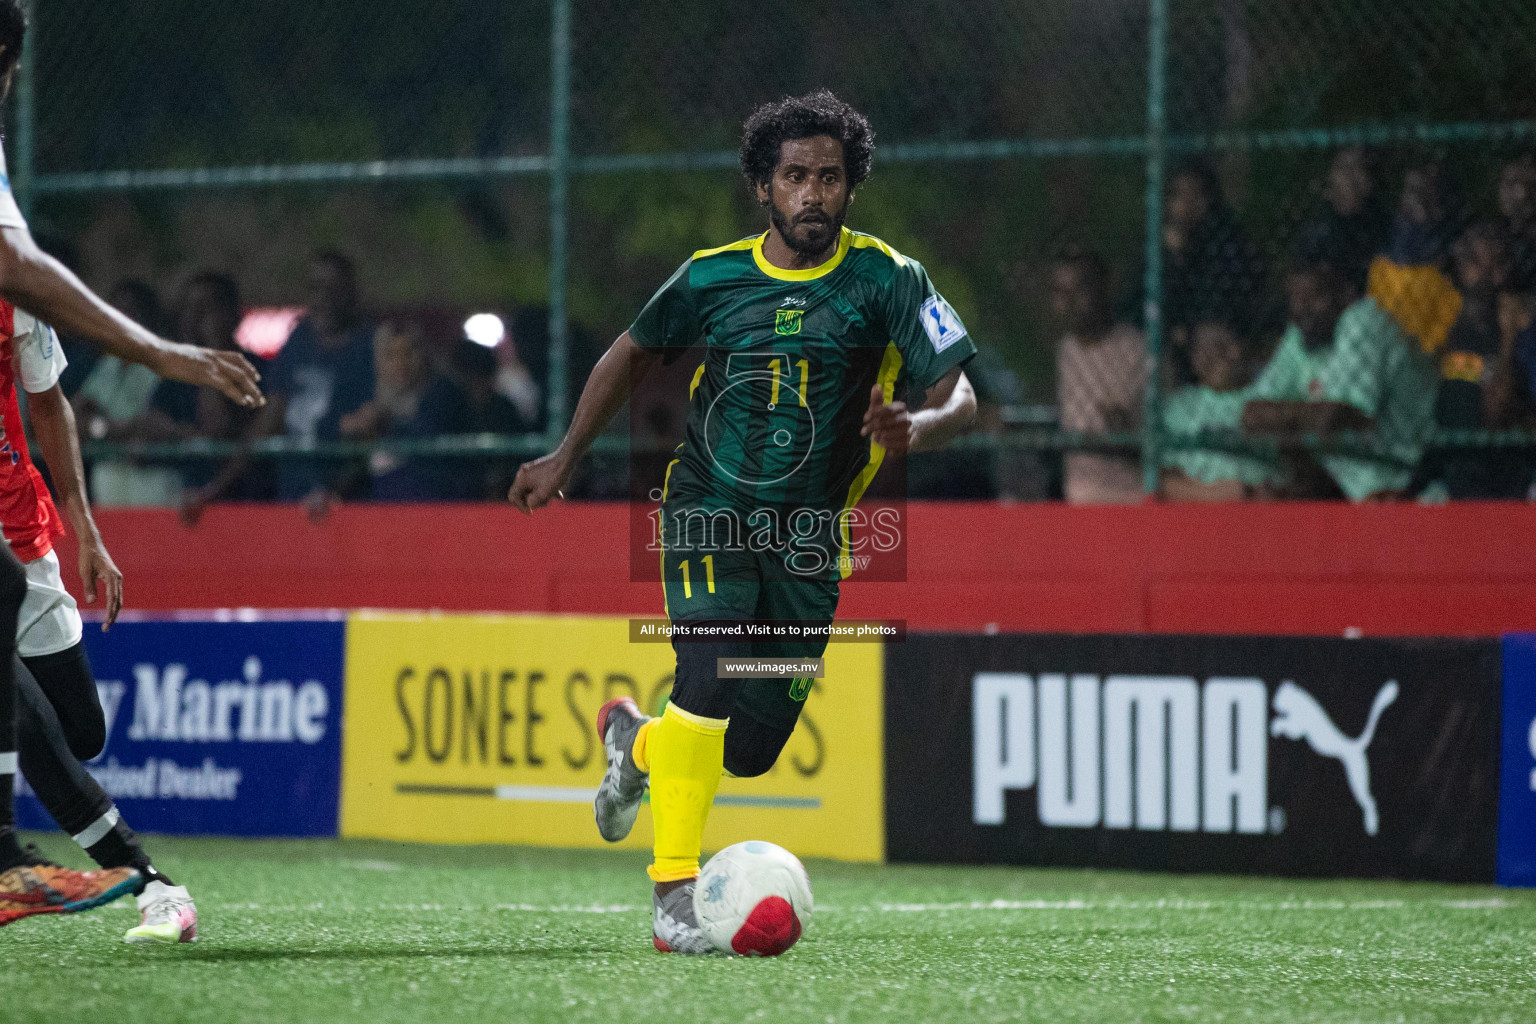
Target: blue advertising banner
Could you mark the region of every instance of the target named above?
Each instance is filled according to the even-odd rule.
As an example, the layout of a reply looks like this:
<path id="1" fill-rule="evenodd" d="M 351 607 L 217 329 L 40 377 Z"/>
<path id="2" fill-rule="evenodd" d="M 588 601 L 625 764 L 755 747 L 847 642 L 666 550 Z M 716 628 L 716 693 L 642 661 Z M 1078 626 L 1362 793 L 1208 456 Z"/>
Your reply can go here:
<path id="1" fill-rule="evenodd" d="M 337 834 L 345 622 L 339 618 L 328 620 L 272 621 L 123 621 L 106 634 L 89 622 L 84 635 L 107 724 L 107 747 L 86 766 L 136 831 L 257 836 L 333 836 Z M 24 783 L 18 782 L 17 817 L 22 828 L 53 829 L 54 823 Z"/>
<path id="2" fill-rule="evenodd" d="M 1509 886 L 1536 886 L 1536 634 L 1506 635 L 1503 642 L 1503 683 L 1501 771 L 1497 857 L 1497 882 Z"/>

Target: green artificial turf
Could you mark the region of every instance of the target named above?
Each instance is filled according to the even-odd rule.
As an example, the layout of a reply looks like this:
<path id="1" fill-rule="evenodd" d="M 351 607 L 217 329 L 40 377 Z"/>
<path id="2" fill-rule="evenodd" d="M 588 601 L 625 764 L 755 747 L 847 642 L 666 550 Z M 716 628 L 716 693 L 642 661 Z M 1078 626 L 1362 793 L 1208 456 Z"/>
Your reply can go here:
<path id="1" fill-rule="evenodd" d="M 1536 893 L 1475 887 L 1369 882 L 1327 882 L 996 868 L 876 867 L 810 862 L 817 912 L 800 944 L 778 960 L 690 959 L 652 951 L 644 859 L 627 853 L 440 847 L 364 842 L 262 842 L 150 838 L 161 867 L 192 889 L 201 913 L 201 940 L 192 946 L 137 948 L 119 941 L 133 919 L 130 900 L 83 915 L 26 920 L 0 931 L 1 1021 L 110 1024 L 237 1021 L 412 1022 L 627 1022 L 1184 1021 L 1536 1021 Z M 58 836 L 39 840 L 50 855 L 79 866 L 81 855 Z"/>

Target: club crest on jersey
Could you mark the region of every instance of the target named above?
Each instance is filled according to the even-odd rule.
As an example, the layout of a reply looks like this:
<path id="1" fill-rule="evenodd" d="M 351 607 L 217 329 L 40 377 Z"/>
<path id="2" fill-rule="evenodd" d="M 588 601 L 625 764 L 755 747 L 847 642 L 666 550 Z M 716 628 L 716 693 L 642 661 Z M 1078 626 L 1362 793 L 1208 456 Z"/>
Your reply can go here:
<path id="1" fill-rule="evenodd" d="M 955 312 L 942 297 L 933 294 L 920 307 L 919 318 L 936 352 L 942 352 L 966 335 L 966 331 Z"/>
<path id="2" fill-rule="evenodd" d="M 775 319 L 775 334 L 780 335 L 795 335 L 800 333 L 802 326 L 804 310 L 798 309 L 777 309 Z"/>

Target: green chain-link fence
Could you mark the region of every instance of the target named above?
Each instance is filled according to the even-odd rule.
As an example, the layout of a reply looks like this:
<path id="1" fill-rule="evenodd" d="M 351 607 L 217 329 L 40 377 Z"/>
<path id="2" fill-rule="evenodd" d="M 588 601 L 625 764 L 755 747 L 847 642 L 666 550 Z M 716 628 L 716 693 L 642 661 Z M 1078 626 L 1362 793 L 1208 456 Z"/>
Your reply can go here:
<path id="1" fill-rule="evenodd" d="M 193 4 L 168 0 L 33 0 L 34 28 L 10 130 L 12 177 L 39 230 L 73 241 L 96 280 L 127 273 L 164 277 L 204 264 L 236 272 L 253 301 L 294 295 L 305 252 L 332 243 L 355 253 L 371 298 L 398 305 L 548 309 L 538 369 L 547 386 L 547 436 L 419 441 L 412 450 L 465 454 L 536 452 L 559 434 L 589 364 L 687 252 L 762 230 L 734 166 L 739 124 L 756 103 L 826 85 L 870 115 L 879 136 L 875 170 L 849 220 L 924 262 L 986 351 L 973 370 L 989 412 L 972 445 L 986 450 L 982 484 L 936 472 L 940 491 L 1050 493 L 1044 452 L 1098 453 L 1157 488 L 1164 461 L 1193 451 L 1192 474 L 1241 454 L 1268 461 L 1275 446 L 1238 434 L 1230 417 L 1196 415 L 1213 350 L 1196 336 L 1226 329 L 1232 387 L 1255 377 L 1276 352 L 1286 323 L 1287 270 L 1322 260 L 1340 266 L 1405 325 L 1430 406 L 1445 382 L 1486 385 L 1505 349 L 1524 372 L 1510 329 L 1533 289 L 1524 263 L 1536 249 L 1536 182 L 1527 216 L 1498 186 L 1536 139 L 1536 7 L 1523 0 L 1118 0 L 714 3 L 595 0 L 509 6 L 492 0 Z M 1114 310 L 1158 369 L 1132 377 L 1136 398 L 1057 393 L 1059 323 L 1051 311 L 1055 256 L 1069 246 L 1103 255 Z M 1523 476 L 1532 405 L 1512 402 L 1495 418 L 1435 411 L 1416 443 L 1490 452 Z M 1384 445 L 1374 431 L 1322 435 L 1308 427 L 1302 445 L 1417 462 L 1417 446 Z M 1456 246 L 1487 235 L 1504 247 L 1508 271 L 1489 301 Z M 158 458 L 228 453 L 229 444 L 138 448 Z M 1110 371 L 1096 355 L 1078 365 L 1091 391 Z M 1436 289 L 1464 298 L 1449 314 Z M 260 449 L 277 457 L 289 446 L 275 438 Z"/>

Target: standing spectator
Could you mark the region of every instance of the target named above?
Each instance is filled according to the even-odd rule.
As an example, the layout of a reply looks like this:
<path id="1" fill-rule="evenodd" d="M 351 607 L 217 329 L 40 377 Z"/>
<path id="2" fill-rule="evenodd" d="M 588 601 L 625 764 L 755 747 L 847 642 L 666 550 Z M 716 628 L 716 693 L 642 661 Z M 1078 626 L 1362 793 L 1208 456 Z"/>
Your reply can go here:
<path id="1" fill-rule="evenodd" d="M 461 341 L 454 355 L 454 369 L 466 400 L 466 432 L 507 436 L 532 432 L 533 423 L 522 416 L 517 406 L 497 390 L 497 356 L 495 351 L 466 340 Z M 490 500 L 503 500 L 508 492 L 520 459 L 513 457 L 495 457 L 482 460 L 464 460 L 465 471 L 481 482 L 475 496 Z"/>
<path id="2" fill-rule="evenodd" d="M 239 351 L 236 334 L 244 312 L 237 283 L 230 276 L 204 271 L 190 280 L 185 289 L 178 318 L 180 340 L 214 350 Z M 184 521 L 195 524 L 208 504 L 217 501 L 245 501 L 271 499 L 275 488 L 271 464 L 255 463 L 244 453 L 223 461 L 214 468 L 195 466 L 188 468 L 188 486 L 182 497 L 181 511 Z M 192 416 L 192 437 L 216 441 L 250 441 L 259 436 L 262 428 L 259 411 L 236 405 L 215 389 L 201 388 L 196 391 Z"/>
<path id="3" fill-rule="evenodd" d="M 1536 284 L 1507 290 L 1499 296 L 1499 325 L 1501 346 L 1499 363 L 1490 375 L 1488 402 L 1494 409 L 1501 411 L 1507 424 L 1512 427 L 1530 429 L 1536 422 Z"/>
<path id="4" fill-rule="evenodd" d="M 1389 252 L 1395 262 L 1404 266 L 1445 266 L 1451 246 L 1466 221 L 1465 214 L 1446 181 L 1443 164 L 1438 159 L 1427 159 L 1411 164 L 1405 171 Z"/>
<path id="5" fill-rule="evenodd" d="M 1514 242 L 1501 221 L 1478 221 L 1453 245 L 1453 272 L 1464 303 L 1438 361 L 1440 379 L 1434 417 L 1439 428 L 1455 430 L 1494 430 L 1514 425 L 1516 391 L 1504 378 L 1513 377 L 1515 331 L 1501 329 L 1500 300 L 1509 288 L 1514 264 Z M 1530 484 L 1531 466 L 1526 454 L 1507 450 L 1477 451 L 1450 449 L 1438 456 L 1435 472 L 1451 499 L 1511 499 L 1524 497 Z"/>
<path id="6" fill-rule="evenodd" d="M 1497 204 L 1505 227 L 1513 241 L 1513 284 L 1522 289 L 1536 285 L 1536 154 L 1527 151 L 1509 160 L 1501 167 L 1497 187 Z"/>
<path id="7" fill-rule="evenodd" d="M 1221 184 L 1213 168 L 1202 160 L 1190 160 L 1174 170 L 1167 183 L 1163 232 L 1163 318 L 1176 381 L 1182 384 L 1192 379 L 1188 348 L 1193 327 L 1203 312 L 1213 312 L 1219 317 L 1251 314 L 1266 276 L 1265 262 L 1225 200 Z"/>
<path id="8" fill-rule="evenodd" d="M 373 329 L 360 311 L 355 270 L 351 260 L 337 251 L 321 251 L 312 258 L 307 271 L 308 309 L 275 359 L 264 381 L 269 400 L 263 412 L 261 429 L 268 434 L 283 434 L 302 445 L 338 441 L 340 420 L 368 401 L 374 382 Z M 278 493 L 281 500 L 315 499 L 328 489 L 340 470 L 328 469 L 324 461 L 287 459 L 279 463 Z"/>
<path id="9" fill-rule="evenodd" d="M 1446 272 L 1449 248 L 1466 220 L 1446 183 L 1441 162 L 1431 159 L 1418 161 L 1406 169 L 1390 246 L 1387 253 L 1373 262 L 1369 273 L 1368 294 L 1395 319 L 1404 332 L 1417 341 L 1422 351 L 1432 356 L 1444 346 L 1450 330 L 1460 313 L 1461 298 Z"/>
<path id="10" fill-rule="evenodd" d="M 1364 454 L 1329 454 L 1315 460 L 1350 501 L 1389 500 L 1404 497 L 1433 420 L 1435 384 L 1431 368 L 1389 315 L 1372 298 L 1358 299 L 1346 273 L 1328 263 L 1301 264 L 1287 276 L 1287 293 L 1290 323 L 1271 359 L 1252 388 L 1253 399 L 1245 406 L 1241 423 L 1246 431 L 1289 438 L 1301 435 L 1329 437 L 1343 431 L 1367 432 L 1375 450 Z"/>
<path id="11" fill-rule="evenodd" d="M 94 362 L 72 399 L 82 439 L 148 443 L 179 440 L 188 436 L 195 390 L 187 385 L 162 379 L 149 369 L 102 353 Z M 92 502 L 103 507 L 125 506 L 175 507 L 184 484 L 180 466 L 141 460 L 99 460 L 92 463 L 89 477 Z M 170 334 L 156 291 L 148 283 L 128 278 L 114 286 L 108 294 L 110 303 L 158 335 Z"/>
<path id="12" fill-rule="evenodd" d="M 392 320 L 380 325 L 375 334 L 375 381 L 371 398 L 353 412 L 340 418 L 340 435 L 350 440 L 369 441 L 385 438 L 422 439 L 469 432 L 472 424 L 464 395 L 450 380 L 431 372 L 421 331 L 415 324 Z M 378 450 L 369 458 L 370 498 L 380 501 L 420 501 L 465 500 L 481 497 L 479 483 L 459 458 L 401 455 Z"/>
<path id="13" fill-rule="evenodd" d="M 1241 321 L 1204 318 L 1195 326 L 1191 354 L 1198 383 L 1175 391 L 1164 400 L 1162 411 L 1165 433 L 1170 440 L 1193 441 L 1202 435 L 1226 433 L 1236 442 L 1248 393 L 1245 387 L 1253 375 L 1247 331 Z M 1276 460 L 1235 448 L 1195 447 L 1171 443 L 1163 456 L 1162 497 L 1176 501 L 1230 501 L 1272 496 L 1282 487 L 1285 476 Z"/>
<path id="14" fill-rule="evenodd" d="M 1148 361 L 1142 333 L 1129 323 L 1115 322 L 1110 311 L 1107 268 L 1101 257 L 1091 252 L 1071 249 L 1057 257 L 1052 272 L 1052 309 L 1066 330 L 1057 348 L 1057 385 L 1062 429 L 1087 436 L 1138 431 L 1145 397 Z M 1071 503 L 1136 503 L 1145 497 L 1139 458 L 1125 454 L 1075 452 L 1065 455 L 1064 497 Z"/>
<path id="15" fill-rule="evenodd" d="M 1373 259 L 1387 248 L 1392 229 L 1391 213 L 1379 195 L 1377 164 L 1371 151 L 1362 146 L 1351 146 L 1338 151 L 1332 159 L 1323 191 L 1323 205 L 1300 227 L 1295 248 L 1298 260 L 1325 260 L 1342 267 L 1357 290 L 1364 291 L 1369 267 Z"/>

